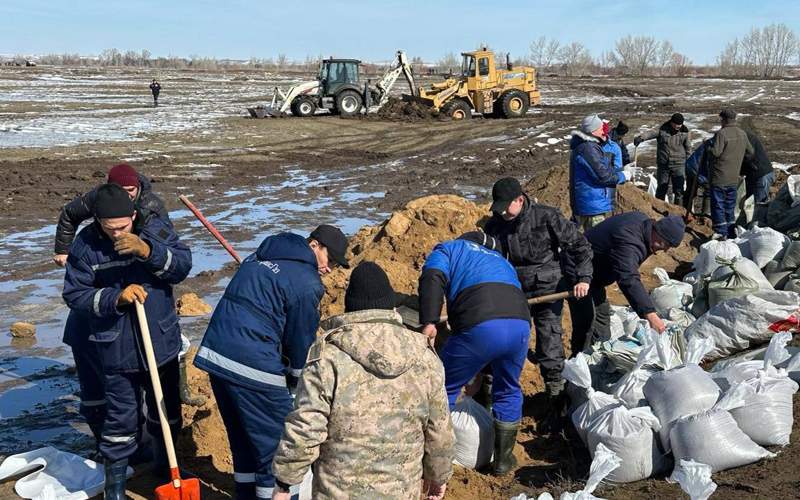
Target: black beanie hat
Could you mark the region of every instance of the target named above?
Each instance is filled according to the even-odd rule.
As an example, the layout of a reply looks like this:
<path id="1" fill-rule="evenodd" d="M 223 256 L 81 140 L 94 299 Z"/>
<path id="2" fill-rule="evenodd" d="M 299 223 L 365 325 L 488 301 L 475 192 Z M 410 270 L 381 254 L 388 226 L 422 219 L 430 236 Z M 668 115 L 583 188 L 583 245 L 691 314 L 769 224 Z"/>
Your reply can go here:
<path id="1" fill-rule="evenodd" d="M 101 186 L 97 189 L 93 209 L 94 216 L 99 219 L 112 218 L 129 217 L 133 215 L 135 211 L 134 203 L 125 189 L 117 184 L 109 183 Z"/>
<path id="2" fill-rule="evenodd" d="M 395 305 L 395 293 L 387 276 L 381 267 L 371 261 L 363 261 L 351 273 L 348 286 L 345 295 L 345 312 L 351 312 L 369 309 L 393 309 Z"/>
<path id="3" fill-rule="evenodd" d="M 501 252 L 500 246 L 495 238 L 481 231 L 471 231 L 460 235 L 457 239 L 470 241 L 483 246 L 489 249 Z"/>
<path id="4" fill-rule="evenodd" d="M 670 121 L 675 124 L 678 125 L 683 125 L 684 123 L 684 118 L 682 114 L 680 113 L 674 113 L 671 118 Z"/>
<path id="5" fill-rule="evenodd" d="M 624 122 L 620 120 L 615 128 L 616 132 L 619 136 L 623 136 L 628 133 L 629 129 L 629 128 Z"/>

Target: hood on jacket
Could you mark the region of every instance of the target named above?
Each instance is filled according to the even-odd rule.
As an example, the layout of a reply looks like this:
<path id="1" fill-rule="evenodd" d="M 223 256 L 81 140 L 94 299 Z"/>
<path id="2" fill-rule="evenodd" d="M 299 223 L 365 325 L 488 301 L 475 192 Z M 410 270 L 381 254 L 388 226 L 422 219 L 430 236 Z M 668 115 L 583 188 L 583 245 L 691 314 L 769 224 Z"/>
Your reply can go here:
<path id="1" fill-rule="evenodd" d="M 667 132 L 671 134 L 674 134 L 680 132 L 684 133 L 688 133 L 689 131 L 685 124 L 682 124 L 679 130 L 677 131 L 674 130 L 671 125 L 671 121 L 668 120 L 668 121 L 663 124 L 659 129 Z"/>
<path id="2" fill-rule="evenodd" d="M 381 310 L 373 309 L 347 313 L 329 318 L 320 324 L 325 331 L 339 329 L 327 340 L 347 354 L 368 371 L 380 377 L 396 377 L 406 372 L 420 360 L 427 349 L 427 341 L 422 334 L 403 328 L 401 316 L 395 310 Z"/>
<path id="3" fill-rule="evenodd" d="M 583 131 L 578 130 L 574 130 L 571 132 L 570 149 L 575 149 L 579 145 L 585 142 L 594 142 L 600 144 L 600 139 L 592 135 L 584 133 Z"/>
<path id="4" fill-rule="evenodd" d="M 317 264 L 316 258 L 306 239 L 296 234 L 286 232 L 271 236 L 264 239 L 258 248 L 255 253 L 259 261 L 274 260 L 290 260 L 302 262 L 312 265 L 316 268 Z"/>

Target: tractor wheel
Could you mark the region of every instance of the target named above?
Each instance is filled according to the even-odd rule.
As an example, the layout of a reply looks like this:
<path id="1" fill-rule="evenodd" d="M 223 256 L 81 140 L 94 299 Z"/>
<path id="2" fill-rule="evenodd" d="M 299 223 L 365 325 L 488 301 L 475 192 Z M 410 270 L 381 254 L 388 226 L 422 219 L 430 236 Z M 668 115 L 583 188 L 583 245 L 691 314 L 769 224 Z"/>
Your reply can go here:
<path id="1" fill-rule="evenodd" d="M 528 95 L 518 90 L 512 90 L 501 95 L 500 100 L 502 113 L 505 118 L 516 118 L 524 116 L 527 112 L 529 108 L 529 99 Z"/>
<path id="2" fill-rule="evenodd" d="M 344 90 L 337 95 L 335 99 L 335 108 L 338 114 L 342 116 L 352 116 L 361 112 L 363 105 L 362 98 L 360 94 L 353 90 Z"/>
<path id="3" fill-rule="evenodd" d="M 468 103 L 462 99 L 456 98 L 445 104 L 442 109 L 442 113 L 453 120 L 463 120 L 471 118 L 471 109 Z"/>
<path id="4" fill-rule="evenodd" d="M 298 97 L 293 100 L 290 106 L 293 115 L 297 117 L 304 117 L 313 116 L 316 110 L 316 105 L 311 98 L 305 97 Z"/>

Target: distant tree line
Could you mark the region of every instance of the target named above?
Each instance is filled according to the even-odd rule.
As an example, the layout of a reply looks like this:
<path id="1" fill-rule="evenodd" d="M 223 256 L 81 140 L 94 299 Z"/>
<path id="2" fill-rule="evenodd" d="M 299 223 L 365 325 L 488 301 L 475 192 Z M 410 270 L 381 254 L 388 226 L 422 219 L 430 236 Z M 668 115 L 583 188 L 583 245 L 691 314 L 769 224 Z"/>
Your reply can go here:
<path id="1" fill-rule="evenodd" d="M 558 40 L 542 36 L 532 42 L 528 53 L 515 59 L 515 64 L 535 66 L 541 73 L 574 76 L 594 74 L 610 74 L 640 76 L 684 76 L 697 69 L 689 57 L 675 50 L 671 42 L 650 36 L 627 35 L 616 41 L 613 50 L 605 51 L 595 56 L 581 42 L 562 43 Z M 747 34 L 728 43 L 718 58 L 715 67 L 703 68 L 703 73 L 730 76 L 771 78 L 784 76 L 787 69 L 793 61 L 800 66 L 800 42 L 797 35 L 784 24 L 773 24 L 763 28 L 754 28 Z M 461 60 L 453 53 L 448 53 L 434 64 L 438 72 L 444 73 L 460 71 Z"/>

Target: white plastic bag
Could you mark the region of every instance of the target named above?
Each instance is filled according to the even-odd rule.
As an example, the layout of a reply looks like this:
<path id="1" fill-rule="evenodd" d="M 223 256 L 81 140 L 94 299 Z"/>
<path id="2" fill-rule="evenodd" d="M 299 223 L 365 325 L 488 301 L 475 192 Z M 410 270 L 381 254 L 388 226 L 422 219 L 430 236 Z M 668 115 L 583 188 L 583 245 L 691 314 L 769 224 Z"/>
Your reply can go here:
<path id="1" fill-rule="evenodd" d="M 587 443 L 587 428 L 592 418 L 598 413 L 617 406 L 621 406 L 622 402 L 614 396 L 593 389 L 591 383 L 591 377 L 586 354 L 580 353 L 575 357 L 566 361 L 562 373 L 563 378 L 570 383 L 585 390 L 588 399 L 572 413 L 572 421 L 583 442 Z"/>
<path id="2" fill-rule="evenodd" d="M 691 284 L 686 283 L 679 281 L 670 279 L 666 271 L 662 268 L 655 268 L 653 274 L 659 279 L 661 286 L 657 287 L 651 291 L 650 295 L 660 316 L 667 316 L 670 309 L 674 308 L 683 309 L 693 301 L 693 289 Z"/>
<path id="3" fill-rule="evenodd" d="M 800 268 L 800 241 L 792 241 L 786 250 L 780 264 L 779 270 L 792 272 Z"/>
<path id="4" fill-rule="evenodd" d="M 594 452 L 594 457 L 590 466 L 589 477 L 583 489 L 577 492 L 571 493 L 563 492 L 559 500 L 601 500 L 594 496 L 593 493 L 602 481 L 613 471 L 621 466 L 621 459 L 612 451 L 607 448 L 602 444 L 598 444 Z"/>
<path id="5" fill-rule="evenodd" d="M 725 357 L 769 341 L 773 334 L 779 331 L 784 331 L 797 326 L 798 318 L 797 312 L 800 307 L 800 295 L 794 292 L 767 290 L 725 301 L 713 307 L 686 329 L 685 334 L 688 340 L 693 337 L 708 338 L 713 341 L 714 347 L 707 355 L 707 359 L 712 360 Z"/>
<path id="6" fill-rule="evenodd" d="M 464 396 L 456 405 L 450 416 L 455 436 L 454 453 L 454 462 L 464 467 L 472 469 L 479 469 L 489 464 L 492 458 L 494 443 L 494 427 L 492 415 L 482 406 L 468 396 Z"/>
<path id="7" fill-rule="evenodd" d="M 668 481 L 679 483 L 683 491 L 689 495 L 691 500 L 706 500 L 716 491 L 717 486 L 711 479 L 712 470 L 710 466 L 690 460 L 680 460 L 673 471 Z"/>
<path id="8" fill-rule="evenodd" d="M 665 451 L 670 451 L 669 435 L 672 424 L 680 418 L 696 414 L 712 408 L 718 401 L 721 391 L 710 375 L 697 365 L 711 346 L 711 342 L 694 340 L 690 342 L 682 365 L 675 366 L 674 356 L 666 344 L 666 339 L 659 338 L 656 344 L 659 357 L 663 366 L 671 368 L 652 374 L 644 385 L 643 392 L 653 412 L 659 419 L 661 423 L 660 438 Z"/>
<path id="9" fill-rule="evenodd" d="M 738 238 L 735 241 L 739 247 L 742 255 L 752 260 L 761 268 L 765 267 L 770 260 L 782 260 L 786 248 L 788 247 L 790 240 L 787 236 L 771 228 L 754 227 L 754 228 L 744 233 Z"/>
<path id="10" fill-rule="evenodd" d="M 698 253 L 693 262 L 693 269 L 701 276 L 707 276 L 714 272 L 719 265 L 717 258 L 727 260 L 731 260 L 742 256 L 739 248 L 733 241 L 727 240 L 712 240 L 701 245 Z"/>
<path id="11" fill-rule="evenodd" d="M 31 474 L 26 475 L 17 481 L 14 489 L 20 497 L 29 499 L 44 498 L 57 498 L 61 500 L 81 500 L 90 498 L 102 493 L 105 479 L 103 466 L 91 460 L 51 447 L 46 447 L 7 457 L 0 466 L 0 481 L 9 477 L 35 470 L 39 467 L 43 468 Z M 127 467 L 128 478 L 132 475 L 134 469 Z"/>
<path id="12" fill-rule="evenodd" d="M 656 372 L 656 369 L 651 367 L 645 368 L 645 366 L 654 364 L 657 356 L 655 344 L 651 344 L 644 346 L 638 357 L 637 362 L 633 369 L 622 377 L 612 388 L 612 394 L 621 400 L 627 408 L 636 408 L 647 404 L 643 389 L 645 384 L 652 374 Z"/>
<path id="13" fill-rule="evenodd" d="M 659 420 L 648 407 L 629 409 L 622 405 L 597 414 L 591 421 L 587 430 L 588 447 L 590 451 L 602 444 L 617 455 L 621 461 L 621 466 L 610 473 L 608 477 L 609 481 L 624 483 L 641 480 L 666 469 L 669 463 L 656 444 L 654 431 L 660 430 Z"/>
<path id="14" fill-rule="evenodd" d="M 763 446 L 777 445 L 782 446 L 788 445 L 793 425 L 793 396 L 798 390 L 798 384 L 790 379 L 785 371 L 770 367 L 765 370 L 759 370 L 757 376 L 742 383 L 750 386 L 753 390 L 745 396 L 743 405 L 729 410 L 741 430 L 756 443 Z"/>
<path id="15" fill-rule="evenodd" d="M 746 465 L 774 455 L 751 440 L 738 426 L 729 410 L 743 405 L 747 393 L 753 389 L 740 384 L 732 387 L 712 409 L 693 415 L 680 418 L 672 426 L 669 439 L 676 463 L 682 460 L 692 460 L 707 464 L 715 472 Z"/>
<path id="16" fill-rule="evenodd" d="M 762 349 L 760 353 L 754 353 L 751 357 L 742 355 L 742 359 L 727 363 L 723 360 L 715 365 L 710 373 L 722 390 L 726 391 L 733 384 L 756 378 L 759 371 L 768 369 L 772 367 L 777 367 L 788 360 L 791 356 L 786 346 L 792 338 L 792 332 L 781 332 L 774 335 L 766 348 Z"/>

